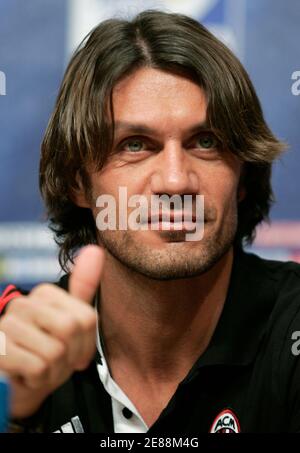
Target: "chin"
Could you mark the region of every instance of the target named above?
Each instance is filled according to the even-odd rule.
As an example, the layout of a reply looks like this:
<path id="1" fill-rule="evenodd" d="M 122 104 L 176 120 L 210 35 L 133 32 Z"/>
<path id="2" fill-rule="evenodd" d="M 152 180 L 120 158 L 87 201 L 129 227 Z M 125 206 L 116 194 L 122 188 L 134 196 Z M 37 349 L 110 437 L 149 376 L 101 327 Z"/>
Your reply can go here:
<path id="1" fill-rule="evenodd" d="M 204 237 L 199 241 L 188 241 L 184 240 L 185 232 L 181 231 L 163 231 L 159 232 L 155 231 L 142 231 L 138 232 L 128 231 L 107 231 L 102 233 L 100 240 L 110 255 L 128 270 L 154 280 L 166 281 L 171 280 L 191 278 L 201 275 L 210 270 L 228 251 L 232 245 L 234 240 L 236 230 L 233 223 L 230 228 L 227 223 L 227 227 L 222 230 L 211 228 L 205 231 Z"/>

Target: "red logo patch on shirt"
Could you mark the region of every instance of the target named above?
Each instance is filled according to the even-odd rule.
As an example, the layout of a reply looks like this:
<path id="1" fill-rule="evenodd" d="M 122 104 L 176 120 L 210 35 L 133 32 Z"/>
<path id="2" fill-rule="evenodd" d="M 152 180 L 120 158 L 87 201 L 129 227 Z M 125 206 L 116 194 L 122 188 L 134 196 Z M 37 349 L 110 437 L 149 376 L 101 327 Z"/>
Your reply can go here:
<path id="1" fill-rule="evenodd" d="M 240 426 L 237 416 L 233 413 L 233 411 L 229 409 L 225 409 L 219 414 L 218 414 L 213 423 L 210 430 L 210 433 L 241 433 Z"/>

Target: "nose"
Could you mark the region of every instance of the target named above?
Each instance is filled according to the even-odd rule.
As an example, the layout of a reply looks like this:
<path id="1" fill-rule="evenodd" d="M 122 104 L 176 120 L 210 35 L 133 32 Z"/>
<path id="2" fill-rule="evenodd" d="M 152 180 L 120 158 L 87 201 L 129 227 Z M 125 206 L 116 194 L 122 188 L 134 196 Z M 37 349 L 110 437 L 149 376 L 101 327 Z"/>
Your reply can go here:
<path id="1" fill-rule="evenodd" d="M 179 143 L 169 143 L 164 148 L 157 156 L 154 163 L 155 167 L 151 179 L 151 190 L 153 194 L 163 194 L 174 195 L 195 194 L 199 193 L 199 183 L 198 176 L 196 172 L 191 158 L 181 146 Z"/>

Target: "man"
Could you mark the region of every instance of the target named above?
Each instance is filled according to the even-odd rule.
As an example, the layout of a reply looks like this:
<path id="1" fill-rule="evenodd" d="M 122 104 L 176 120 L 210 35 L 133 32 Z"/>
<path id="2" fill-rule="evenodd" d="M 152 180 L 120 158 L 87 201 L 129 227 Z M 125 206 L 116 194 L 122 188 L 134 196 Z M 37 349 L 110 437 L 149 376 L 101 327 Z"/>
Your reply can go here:
<path id="1" fill-rule="evenodd" d="M 9 376 L 12 387 L 12 419 L 29 431 L 56 432 L 140 432 L 157 433 L 295 431 L 300 429 L 300 374 L 298 357 L 291 353 L 291 335 L 300 325 L 300 271 L 298 265 L 263 260 L 242 250 L 243 243 L 253 239 L 256 225 L 267 218 L 272 200 L 270 181 L 271 164 L 284 148 L 268 129 L 253 87 L 243 67 L 228 49 L 197 22 L 185 16 L 146 10 L 131 21 L 111 19 L 96 27 L 75 53 L 67 69 L 42 146 L 40 181 L 50 220 L 60 247 L 60 261 L 65 271 L 81 247 L 90 244 L 77 258 L 70 280 L 68 274 L 56 285 L 39 285 L 29 295 L 12 298 L 5 308 L 0 327 L 7 337 L 7 355 L 0 358 L 0 369 Z M 163 229 L 165 212 L 159 211 L 155 229 L 102 229 L 96 227 L 99 211 L 98 196 L 107 195 L 116 200 L 116 211 L 120 208 L 119 187 L 125 187 L 130 196 L 191 196 L 193 217 L 198 195 L 204 196 L 204 234 L 199 241 L 187 241 L 185 228 L 174 228 L 186 212 L 169 208 L 169 228 Z M 134 210 L 128 206 L 127 217 Z"/>

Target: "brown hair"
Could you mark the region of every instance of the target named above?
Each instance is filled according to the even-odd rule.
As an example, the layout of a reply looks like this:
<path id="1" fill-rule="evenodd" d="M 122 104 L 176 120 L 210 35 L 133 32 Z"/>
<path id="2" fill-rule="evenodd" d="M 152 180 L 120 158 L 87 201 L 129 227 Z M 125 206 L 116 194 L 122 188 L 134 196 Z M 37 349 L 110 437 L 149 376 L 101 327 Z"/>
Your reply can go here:
<path id="1" fill-rule="evenodd" d="M 252 84 L 245 70 L 233 53 L 204 27 L 193 19 L 179 14 L 149 10 L 141 13 L 132 20 L 110 19 L 99 24 L 84 40 L 74 54 L 67 68 L 58 96 L 55 108 L 48 125 L 42 145 L 40 169 L 40 188 L 45 201 L 50 224 L 60 248 L 59 256 L 62 267 L 67 271 L 67 262 L 72 259 L 77 249 L 88 243 L 96 243 L 96 226 L 90 210 L 76 206 L 72 200 L 72 194 L 76 187 L 76 176 L 79 175 L 88 189 L 89 182 L 85 169 L 88 162 L 100 169 L 105 164 L 112 150 L 114 131 L 112 103 L 112 91 L 117 82 L 140 67 L 147 66 L 171 72 L 178 72 L 192 79 L 205 90 L 208 102 L 207 113 L 208 122 L 216 132 L 223 145 L 245 162 L 243 180 L 247 195 L 239 205 L 237 243 L 250 242 L 254 239 L 255 228 L 262 220 L 266 220 L 273 200 L 273 195 L 270 181 L 272 161 L 279 156 L 284 147 L 274 136 L 265 122 L 260 104 Z"/>

